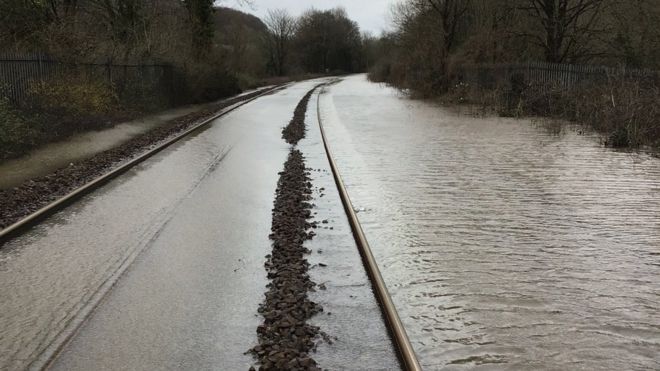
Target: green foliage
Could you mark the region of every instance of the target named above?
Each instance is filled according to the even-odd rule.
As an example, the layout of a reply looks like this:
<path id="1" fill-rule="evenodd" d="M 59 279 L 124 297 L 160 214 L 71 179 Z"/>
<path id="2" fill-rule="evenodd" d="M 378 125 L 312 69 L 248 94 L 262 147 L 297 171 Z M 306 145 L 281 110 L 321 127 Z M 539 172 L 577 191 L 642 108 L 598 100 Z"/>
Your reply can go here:
<path id="1" fill-rule="evenodd" d="M 213 16 L 214 10 L 213 6 L 214 2 L 213 0 L 183 0 L 189 15 L 191 26 L 192 42 L 194 47 L 195 53 L 199 56 L 207 54 L 211 47 L 214 34 L 214 21 Z"/>
<path id="2" fill-rule="evenodd" d="M 23 149 L 32 143 L 38 132 L 31 127 L 26 119 L 16 110 L 12 107 L 6 99 L 0 97 L 0 159 L 4 159 L 16 156 L 18 154 L 22 153 Z"/>
<path id="3" fill-rule="evenodd" d="M 33 84 L 30 89 L 31 103 L 31 109 L 35 112 L 43 112 L 64 117 L 76 118 L 92 116 L 101 116 L 106 115 L 116 110 L 118 106 L 118 99 L 112 86 L 103 80 L 82 76 L 67 76 Z"/>

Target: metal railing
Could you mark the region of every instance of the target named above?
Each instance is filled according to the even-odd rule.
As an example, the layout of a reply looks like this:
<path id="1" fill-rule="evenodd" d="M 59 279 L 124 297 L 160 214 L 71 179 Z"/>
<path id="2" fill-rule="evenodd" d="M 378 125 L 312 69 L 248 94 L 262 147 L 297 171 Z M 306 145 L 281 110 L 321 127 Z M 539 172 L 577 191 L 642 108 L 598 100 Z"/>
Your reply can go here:
<path id="1" fill-rule="evenodd" d="M 551 88 L 557 88 L 570 89 L 587 84 L 602 83 L 614 78 L 632 79 L 660 87 L 660 72 L 648 69 L 635 69 L 623 67 L 611 67 L 592 65 L 578 65 L 537 62 L 531 62 L 524 64 L 487 64 L 463 66 L 456 69 L 453 80 L 457 83 L 462 83 L 474 85 L 483 88 L 491 89 L 499 87 L 512 87 L 517 84 L 544 86 Z"/>
<path id="2" fill-rule="evenodd" d="M 131 101 L 146 96 L 156 97 L 172 101 L 177 99 L 177 92 L 180 88 L 181 80 L 170 65 L 154 64 L 135 64 L 89 63 L 79 63 L 57 60 L 40 53 L 21 54 L 17 53 L 0 53 L 0 94 L 15 104 L 20 105 L 28 99 L 35 84 L 40 83 L 48 84 L 60 80 L 82 77 L 111 84 L 120 101 Z"/>

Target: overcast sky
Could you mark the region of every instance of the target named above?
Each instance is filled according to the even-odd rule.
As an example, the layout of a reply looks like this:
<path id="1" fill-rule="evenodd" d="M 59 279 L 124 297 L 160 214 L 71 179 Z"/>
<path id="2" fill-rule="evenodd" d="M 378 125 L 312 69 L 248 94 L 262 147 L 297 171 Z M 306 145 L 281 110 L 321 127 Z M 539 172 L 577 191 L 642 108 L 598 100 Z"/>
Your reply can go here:
<path id="1" fill-rule="evenodd" d="M 390 5 L 402 0 L 252 0 L 253 6 L 243 6 L 237 5 L 238 1 L 232 0 L 220 1 L 221 5 L 237 8 L 245 12 L 254 14 L 262 18 L 269 9 L 283 8 L 288 10 L 290 14 L 297 16 L 306 10 L 312 7 L 316 9 L 323 10 L 337 7 L 338 6 L 345 8 L 350 18 L 358 23 L 363 31 L 370 31 L 377 35 L 383 30 L 390 29 Z"/>

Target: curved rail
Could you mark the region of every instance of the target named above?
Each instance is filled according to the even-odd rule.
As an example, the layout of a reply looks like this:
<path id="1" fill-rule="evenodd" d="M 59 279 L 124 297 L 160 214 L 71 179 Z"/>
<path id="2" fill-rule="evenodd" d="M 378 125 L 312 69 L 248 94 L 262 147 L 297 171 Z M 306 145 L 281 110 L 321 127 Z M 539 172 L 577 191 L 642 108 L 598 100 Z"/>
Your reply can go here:
<path id="1" fill-rule="evenodd" d="M 326 152 L 335 181 L 357 245 L 363 260 L 365 267 L 373 285 L 378 300 L 380 304 L 389 329 L 396 344 L 399 356 L 405 369 L 411 371 L 417 371 L 422 370 L 413 348 L 386 286 L 370 247 L 353 207 L 346 189 L 330 150 L 322 123 L 320 108 L 320 97 L 323 91 L 319 91 L 317 98 L 317 115 L 322 138 Z"/>
<path id="2" fill-rule="evenodd" d="M 45 217 L 63 208 L 76 199 L 88 193 L 120 175 L 133 167 L 158 153 L 181 139 L 207 125 L 218 118 L 227 114 L 242 106 L 276 90 L 285 87 L 286 85 L 277 86 L 263 89 L 262 93 L 224 108 L 217 113 L 166 141 L 147 151 L 116 168 L 100 176 L 56 200 L 0 231 L 0 249 L 4 242 L 16 236 L 19 232 L 32 226 Z"/>

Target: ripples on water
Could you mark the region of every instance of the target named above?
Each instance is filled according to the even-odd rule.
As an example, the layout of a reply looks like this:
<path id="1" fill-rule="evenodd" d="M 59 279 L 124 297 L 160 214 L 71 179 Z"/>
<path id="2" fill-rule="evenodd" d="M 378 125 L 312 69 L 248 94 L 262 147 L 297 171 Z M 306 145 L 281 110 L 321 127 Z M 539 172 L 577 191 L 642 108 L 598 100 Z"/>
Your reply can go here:
<path id="1" fill-rule="evenodd" d="M 552 135 L 524 120 L 473 117 L 422 102 L 406 100 L 391 89 L 366 82 L 363 76 L 347 79 L 322 97 L 322 113 L 334 153 L 356 209 L 365 209 L 358 214 L 422 363 L 428 369 L 609 369 L 660 369 L 660 361 L 660 181 L 660 161 L 649 156 L 612 151 L 601 147 L 595 138 L 579 135 L 569 129 L 563 136 Z"/>

